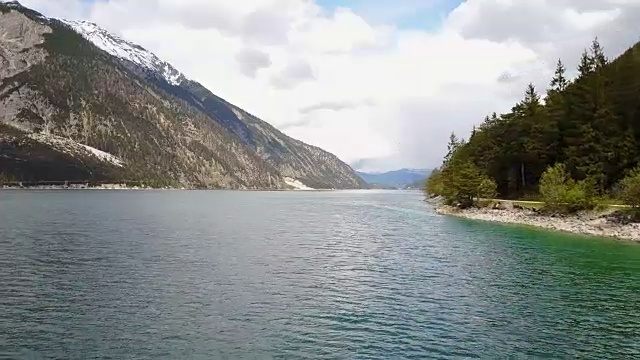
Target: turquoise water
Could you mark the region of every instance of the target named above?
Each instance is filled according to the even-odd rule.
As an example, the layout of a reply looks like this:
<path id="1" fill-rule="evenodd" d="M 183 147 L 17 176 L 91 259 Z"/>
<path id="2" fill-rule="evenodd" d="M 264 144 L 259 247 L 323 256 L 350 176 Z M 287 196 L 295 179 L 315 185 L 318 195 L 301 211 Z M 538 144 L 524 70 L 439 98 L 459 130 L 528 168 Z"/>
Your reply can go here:
<path id="1" fill-rule="evenodd" d="M 313 358 L 327 359 L 466 358 L 553 358 L 630 359 L 640 357 L 640 245 L 610 240 L 581 237 L 437 216 L 417 192 L 269 192 L 1 191 L 0 202 L 0 358 L 110 359 Z"/>

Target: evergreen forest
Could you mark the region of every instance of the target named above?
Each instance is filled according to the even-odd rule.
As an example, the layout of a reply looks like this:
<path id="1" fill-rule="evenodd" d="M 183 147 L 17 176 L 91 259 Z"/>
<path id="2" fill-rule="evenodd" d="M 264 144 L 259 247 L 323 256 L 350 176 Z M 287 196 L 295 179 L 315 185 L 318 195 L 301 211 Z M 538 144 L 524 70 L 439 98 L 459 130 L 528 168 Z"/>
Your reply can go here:
<path id="1" fill-rule="evenodd" d="M 640 173 L 634 170 L 640 162 L 640 42 L 610 62 L 597 38 L 580 58 L 577 77 L 572 80 L 567 77 L 567 70 L 562 60 L 558 60 L 555 73 L 544 96 L 530 83 L 525 91 L 523 99 L 513 106 L 510 112 L 502 114 L 492 113 L 480 125 L 474 128 L 468 140 L 460 139 L 452 133 L 447 153 L 441 167 L 435 170 L 427 182 L 426 190 L 431 196 L 441 195 L 450 203 L 472 203 L 474 198 L 533 199 L 550 200 L 550 192 L 561 192 L 555 195 L 560 203 L 575 202 L 593 203 L 588 199 L 603 198 L 625 198 L 625 185 L 635 183 L 629 178 Z"/>

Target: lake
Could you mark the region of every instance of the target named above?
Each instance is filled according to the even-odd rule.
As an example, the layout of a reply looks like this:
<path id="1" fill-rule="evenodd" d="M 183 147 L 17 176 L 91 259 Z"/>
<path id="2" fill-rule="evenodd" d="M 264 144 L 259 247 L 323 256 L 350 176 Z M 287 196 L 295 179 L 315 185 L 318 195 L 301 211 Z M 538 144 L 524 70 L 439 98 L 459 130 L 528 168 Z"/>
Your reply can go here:
<path id="1" fill-rule="evenodd" d="M 264 192 L 196 191 L 6 191 L 0 193 L 0 357 L 23 359 L 228 359 L 248 359 L 545 358 L 631 359 L 640 357 L 640 245 L 610 240 L 574 236 L 437 216 L 418 191 Z"/>

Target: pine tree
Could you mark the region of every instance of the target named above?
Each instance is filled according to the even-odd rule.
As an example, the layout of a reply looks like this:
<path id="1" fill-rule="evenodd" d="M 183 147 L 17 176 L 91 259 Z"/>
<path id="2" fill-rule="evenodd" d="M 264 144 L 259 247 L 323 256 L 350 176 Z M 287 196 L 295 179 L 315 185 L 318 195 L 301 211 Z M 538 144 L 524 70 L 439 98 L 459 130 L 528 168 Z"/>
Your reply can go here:
<path id="1" fill-rule="evenodd" d="M 547 165 L 558 162 L 562 159 L 562 154 L 563 140 L 562 136 L 563 130 L 567 125 L 568 104 L 566 93 L 568 87 L 570 83 L 566 76 L 566 69 L 560 58 L 557 63 L 554 76 L 550 83 L 550 88 L 547 93 L 546 105 L 545 107 L 549 133 L 547 134 L 548 152 Z"/>
<path id="2" fill-rule="evenodd" d="M 459 148 L 461 144 L 461 142 L 455 134 L 453 131 L 450 135 L 449 142 L 447 146 L 447 154 L 446 154 L 443 162 L 443 166 L 445 166 L 450 163 L 454 155 Z"/>
<path id="3" fill-rule="evenodd" d="M 608 60 L 606 57 L 597 37 L 593 41 L 590 49 L 591 53 L 590 57 L 592 61 L 593 66 L 593 70 L 600 70 L 604 68 L 608 64 Z"/>
<path id="4" fill-rule="evenodd" d="M 566 101 L 568 102 L 566 118 L 563 128 L 564 150 L 563 158 L 566 162 L 568 169 L 574 178 L 581 180 L 590 174 L 586 165 L 592 162 L 591 155 L 586 151 L 593 151 L 593 146 L 589 142 L 596 141 L 593 128 L 594 120 L 596 108 L 593 100 L 594 88 L 594 79 L 595 63 L 593 57 L 585 50 L 582 55 L 579 67 L 578 66 L 579 76 L 573 86 L 566 91 Z"/>
<path id="5" fill-rule="evenodd" d="M 540 108 L 540 96 L 538 95 L 534 85 L 531 83 L 529 83 L 526 90 L 525 94 L 525 98 L 522 104 L 524 105 L 524 109 L 528 112 L 527 115 L 531 115 L 538 112 Z"/>
<path id="6" fill-rule="evenodd" d="M 584 50 L 583 54 L 582 54 L 578 68 L 579 74 L 579 78 L 584 78 L 591 74 L 594 70 L 595 68 L 595 64 L 594 60 L 587 51 L 588 50 Z"/>
<path id="7" fill-rule="evenodd" d="M 520 174 L 522 190 L 525 190 L 528 184 L 535 182 L 545 169 L 545 160 L 547 155 L 546 148 L 546 129 L 547 125 L 539 95 L 531 82 L 527 87 L 524 99 L 517 110 L 523 126 L 521 132 L 523 138 L 520 168 Z"/>
<path id="8" fill-rule="evenodd" d="M 564 65 L 560 59 L 559 59 L 556 67 L 555 74 L 550 84 L 551 86 L 551 91 L 558 92 L 565 91 L 569 83 L 566 77 L 566 69 Z"/>

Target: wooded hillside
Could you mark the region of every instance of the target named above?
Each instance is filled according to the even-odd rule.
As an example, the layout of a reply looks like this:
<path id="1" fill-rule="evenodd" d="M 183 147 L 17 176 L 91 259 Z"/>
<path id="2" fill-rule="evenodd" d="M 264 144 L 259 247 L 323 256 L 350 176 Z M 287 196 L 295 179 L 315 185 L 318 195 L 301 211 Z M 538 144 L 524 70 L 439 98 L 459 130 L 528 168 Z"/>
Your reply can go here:
<path id="1" fill-rule="evenodd" d="M 469 187 L 470 196 L 480 195 L 479 191 L 489 195 L 493 194 L 505 198 L 538 197 L 540 180 L 545 170 L 557 164 L 563 164 L 572 179 L 590 184 L 594 192 L 601 195 L 610 192 L 640 160 L 640 65 L 640 44 L 635 45 L 614 61 L 608 61 L 597 38 L 582 55 L 578 69 L 578 77 L 572 81 L 567 78 L 565 65 L 559 59 L 554 76 L 543 99 L 531 83 L 526 90 L 523 100 L 514 105 L 509 113 L 489 115 L 473 132 L 467 142 L 452 135 L 448 153 L 441 168 L 435 172 L 429 184 L 429 192 L 438 194 L 438 187 Z M 457 184 L 452 180 L 453 172 L 457 174 L 460 181 L 468 184 Z M 448 173 L 448 182 L 437 181 Z M 484 188 L 478 186 L 484 182 Z"/>

